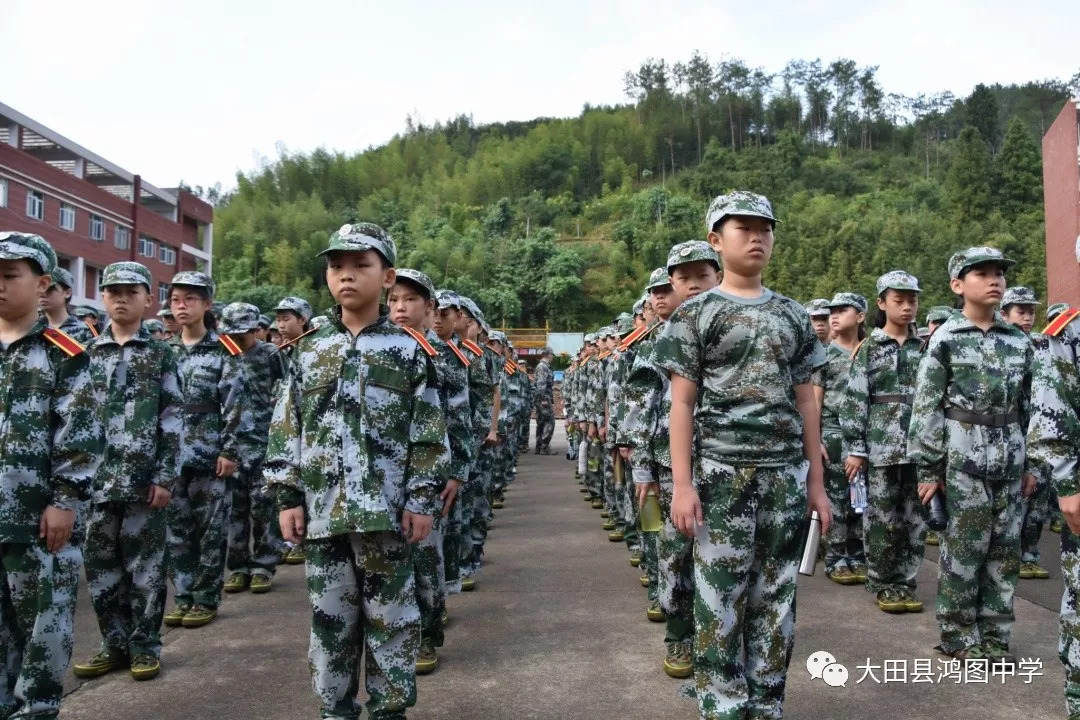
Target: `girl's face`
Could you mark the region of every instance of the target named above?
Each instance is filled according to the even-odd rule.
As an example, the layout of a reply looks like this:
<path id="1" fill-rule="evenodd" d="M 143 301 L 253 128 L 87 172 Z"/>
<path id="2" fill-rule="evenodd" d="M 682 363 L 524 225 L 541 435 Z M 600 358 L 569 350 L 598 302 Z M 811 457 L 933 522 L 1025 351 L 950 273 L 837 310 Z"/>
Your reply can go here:
<path id="1" fill-rule="evenodd" d="M 1034 324 L 1035 314 L 1035 306 L 1031 305 L 1011 304 L 1004 314 L 1006 321 L 1019 326 L 1026 333 L 1031 333 Z"/>
<path id="2" fill-rule="evenodd" d="M 858 311 L 855 307 L 849 306 L 830 309 L 829 324 L 832 332 L 837 335 L 846 333 L 856 329 L 865 320 L 865 314 Z"/>
<path id="3" fill-rule="evenodd" d="M 180 286 L 174 286 L 170 291 L 170 308 L 177 323 L 182 327 L 191 327 L 203 322 L 205 314 L 211 307 L 211 301 L 200 288 Z"/>
<path id="4" fill-rule="evenodd" d="M 884 312 L 888 321 L 896 325 L 906 326 L 913 322 L 918 312 L 919 300 L 918 293 L 914 291 L 887 289 L 877 301 L 878 308 Z"/>
<path id="5" fill-rule="evenodd" d="M 671 281 L 675 291 L 684 302 L 716 286 L 719 282 L 717 268 L 713 263 L 707 260 L 693 262 L 681 264 L 675 267 L 670 276 Z"/>
<path id="6" fill-rule="evenodd" d="M 815 333 L 819 340 L 823 342 L 827 341 L 830 335 L 830 318 L 819 317 L 811 317 L 811 324 Z"/>
<path id="7" fill-rule="evenodd" d="M 954 293 L 962 295 L 966 303 L 982 306 L 998 305 L 1006 288 L 1005 271 L 1002 266 L 992 263 L 985 263 L 969 268 L 961 278 L 952 279 L 950 285 Z"/>
<path id="8" fill-rule="evenodd" d="M 66 308 L 67 303 L 71 297 L 71 290 L 54 283 L 47 290 L 41 300 L 40 306 L 44 311 L 56 313 Z"/>

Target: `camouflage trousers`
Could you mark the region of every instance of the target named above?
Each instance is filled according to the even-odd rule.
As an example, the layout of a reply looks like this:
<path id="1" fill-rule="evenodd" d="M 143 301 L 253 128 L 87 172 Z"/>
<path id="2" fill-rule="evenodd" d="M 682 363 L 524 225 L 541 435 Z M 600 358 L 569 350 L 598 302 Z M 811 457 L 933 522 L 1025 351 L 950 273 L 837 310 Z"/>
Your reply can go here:
<path id="1" fill-rule="evenodd" d="M 695 581 L 693 559 L 693 541 L 678 531 L 671 519 L 671 507 L 673 488 L 671 469 L 660 467 L 658 471 L 660 490 L 659 501 L 664 525 L 657 535 L 657 598 L 666 616 L 665 642 L 670 646 L 690 640 L 694 634 L 694 613 Z"/>
<path id="2" fill-rule="evenodd" d="M 221 599 L 227 550 L 231 496 L 226 487 L 226 479 L 216 477 L 213 470 L 196 469 L 184 467 L 174 486 L 172 498 L 167 508 L 167 543 L 168 551 L 166 563 L 169 578 L 175 588 L 175 602 L 217 607 Z"/>
<path id="3" fill-rule="evenodd" d="M 550 445 L 554 430 L 555 424 L 555 417 L 552 408 L 549 406 L 546 410 L 537 408 L 536 413 L 536 440 L 535 447 L 537 452 L 548 449 Z"/>
<path id="4" fill-rule="evenodd" d="M 1065 677 L 1065 697 L 1067 713 L 1071 716 L 1080 713 L 1080 612 L 1080 542 L 1067 526 L 1062 527 L 1061 540 L 1061 564 L 1064 587 L 1061 604 L 1059 636 L 1059 657 L 1064 667 Z"/>
<path id="5" fill-rule="evenodd" d="M 518 438 L 517 447 L 523 450 L 527 450 L 529 446 L 531 418 L 531 412 L 527 414 L 523 413 L 518 419 L 517 425 L 518 429 Z"/>
<path id="6" fill-rule="evenodd" d="M 277 513 L 272 498 L 267 494 L 262 477 L 262 462 L 227 479 L 231 495 L 231 507 L 227 567 L 229 571 L 273 577 L 284 550 L 284 544 Z"/>
<path id="7" fill-rule="evenodd" d="M 1021 563 L 1029 562 L 1036 563 L 1040 561 L 1039 541 L 1045 525 L 1050 517 L 1051 482 L 1040 477 L 1034 492 L 1030 497 L 1023 500 L 1024 506 L 1020 537 L 1021 543 Z"/>
<path id="8" fill-rule="evenodd" d="M 602 446 L 602 497 L 605 506 L 609 511 L 618 529 L 622 528 L 623 521 L 621 511 L 620 493 L 616 490 L 614 472 L 614 461 L 613 457 L 614 447 L 605 442 Z"/>
<path id="9" fill-rule="evenodd" d="M 461 572 L 465 575 L 473 575 L 479 573 L 487 534 L 489 518 L 491 513 L 490 500 L 492 481 L 492 466 L 498 447 L 481 445 L 475 462 L 471 468 L 468 494 L 471 502 L 462 509 L 463 514 L 470 513 L 469 529 L 470 533 L 468 542 L 463 535 Z"/>
<path id="10" fill-rule="evenodd" d="M 517 425 L 509 425 L 507 429 L 503 441 L 493 448 L 491 468 L 491 489 L 489 495 L 489 501 L 501 496 L 504 489 L 509 485 L 513 478 L 513 471 L 516 460 L 516 451 L 518 442 Z"/>
<path id="11" fill-rule="evenodd" d="M 805 478 L 808 465 L 780 467 L 734 467 L 702 458 L 698 490 L 705 521 L 694 542 L 695 608 L 694 672 L 701 719 L 782 718 L 787 671 L 794 642 L 796 580 L 806 499 Z"/>
<path id="12" fill-rule="evenodd" d="M 925 526 L 923 505 L 918 501 L 916 468 L 912 464 L 902 464 L 877 467 L 871 466 L 867 473 L 867 505 L 863 514 L 866 554 L 868 563 L 866 589 L 875 594 L 886 589 L 915 592 L 916 577 L 924 555 Z"/>
<path id="13" fill-rule="evenodd" d="M 1013 597 L 1019 575 L 1019 539 L 1022 510 L 1020 490 L 1022 478 L 976 477 L 949 467 L 946 478 L 946 503 L 949 519 L 940 556 L 936 605 L 942 651 L 952 651 L 991 641 L 1008 648 L 1014 619 Z"/>
<path id="14" fill-rule="evenodd" d="M 420 617 L 416 599 L 412 547 L 395 531 L 341 534 L 327 539 L 305 540 L 305 565 L 309 598 L 312 608 L 309 660 L 314 691 L 322 703 L 321 718 L 337 720 L 357 720 L 361 710 L 356 698 L 359 691 L 360 661 L 363 654 L 369 719 L 406 718 L 406 710 L 416 703 L 415 665 L 420 644 Z"/>
<path id="15" fill-rule="evenodd" d="M 575 462 L 575 469 L 578 457 L 579 443 L 579 435 L 578 431 L 574 430 L 571 423 L 567 420 L 566 429 L 567 439 L 568 443 L 566 455 L 567 459 Z"/>
<path id="16" fill-rule="evenodd" d="M 629 462 L 619 457 L 615 460 L 616 472 L 616 479 L 622 479 L 617 488 L 619 519 L 617 525 L 624 533 L 624 540 L 628 548 L 632 552 L 640 550 L 638 510 L 635 492 L 635 487 Z M 614 452 L 618 452 L 618 448 Z"/>
<path id="17" fill-rule="evenodd" d="M 102 637 L 102 650 L 115 650 L 131 657 L 141 653 L 160 657 L 162 643 L 160 632 L 166 597 L 165 558 L 167 508 L 152 508 L 146 501 L 97 503 L 92 506 L 84 553 L 87 584 Z"/>
<path id="18" fill-rule="evenodd" d="M 461 568 L 463 537 L 462 533 L 463 529 L 462 507 L 467 489 L 467 483 L 459 487 L 457 496 L 446 517 L 441 520 L 444 524 L 443 543 L 443 570 L 446 595 L 460 593 Z"/>
<path id="19" fill-rule="evenodd" d="M 603 471 L 604 467 L 602 443 L 597 439 L 586 441 L 586 461 L 585 484 L 591 497 L 603 499 Z"/>
<path id="20" fill-rule="evenodd" d="M 416 595 L 421 621 L 421 636 L 424 641 L 431 641 L 436 648 L 443 645 L 442 615 L 446 607 L 446 593 L 444 559 L 444 518 L 436 514 L 430 533 L 424 540 L 416 544 L 412 551 Z"/>
<path id="21" fill-rule="evenodd" d="M 842 434 L 826 431 L 822 436 L 830 459 L 825 468 L 825 485 L 830 504 L 832 523 L 825 541 L 825 570 L 830 573 L 843 567 L 851 569 L 866 563 L 863 541 L 863 517 L 852 508 L 850 498 L 850 484 L 844 471 L 842 460 Z"/>
<path id="22" fill-rule="evenodd" d="M 3 664 L 0 681 L 0 717 L 15 719 L 32 718 L 55 718 L 59 712 L 64 682 L 74 645 L 74 616 L 82 555 L 79 548 L 68 543 L 55 555 L 48 553 L 43 544 L 1 543 L 0 549 L 0 660 Z"/>

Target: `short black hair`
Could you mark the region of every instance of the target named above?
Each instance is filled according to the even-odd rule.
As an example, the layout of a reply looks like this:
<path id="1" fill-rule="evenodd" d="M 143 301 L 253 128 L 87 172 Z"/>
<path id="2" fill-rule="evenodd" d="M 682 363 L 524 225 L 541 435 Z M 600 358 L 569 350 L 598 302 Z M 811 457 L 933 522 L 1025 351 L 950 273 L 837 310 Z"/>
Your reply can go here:
<path id="1" fill-rule="evenodd" d="M 721 233 L 723 227 L 726 222 L 737 217 L 756 217 L 754 216 L 750 216 L 734 214 L 729 214 L 718 220 L 712 225 L 712 232 Z M 773 230 L 775 230 L 775 220 L 770 220 L 770 225 Z M 769 218 L 761 218 L 765 220 Z"/>
<path id="2" fill-rule="evenodd" d="M 428 289 L 421 284 L 410 278 L 400 275 L 396 277 L 395 284 L 404 284 L 419 292 L 427 302 L 433 299 Z"/>

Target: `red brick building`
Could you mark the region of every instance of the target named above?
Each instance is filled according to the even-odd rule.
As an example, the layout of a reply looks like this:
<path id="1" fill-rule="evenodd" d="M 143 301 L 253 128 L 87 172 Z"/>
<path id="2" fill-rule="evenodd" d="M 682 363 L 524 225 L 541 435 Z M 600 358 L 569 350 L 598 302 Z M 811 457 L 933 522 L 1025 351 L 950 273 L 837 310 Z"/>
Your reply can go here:
<path id="1" fill-rule="evenodd" d="M 1043 174 L 1046 227 L 1046 250 L 1048 303 L 1065 302 L 1080 306 L 1080 267 L 1076 253 L 1080 248 L 1080 99 L 1066 102 L 1059 115 L 1044 136 L 1042 143 Z"/>
<path id="2" fill-rule="evenodd" d="M 196 196 L 178 189 L 160 189 L 0 102 L 0 230 L 38 233 L 53 245 L 61 266 L 71 271 L 75 281 L 72 303 L 101 307 L 100 279 L 104 267 L 113 262 L 131 259 L 149 267 L 154 280 L 152 315 L 164 300 L 168 281 L 178 270 L 212 270 L 213 208 Z"/>

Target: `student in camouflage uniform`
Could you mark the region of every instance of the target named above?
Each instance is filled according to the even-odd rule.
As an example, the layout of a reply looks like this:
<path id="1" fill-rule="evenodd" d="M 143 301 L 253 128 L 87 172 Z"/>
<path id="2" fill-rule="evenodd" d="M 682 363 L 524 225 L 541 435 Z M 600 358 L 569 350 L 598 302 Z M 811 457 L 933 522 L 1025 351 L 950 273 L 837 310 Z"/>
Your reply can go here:
<path id="1" fill-rule="evenodd" d="M 147 319 L 143 323 L 153 340 L 167 340 L 164 324 L 160 320 L 154 319 Z"/>
<path id="2" fill-rule="evenodd" d="M 531 423 L 535 392 L 535 387 L 525 365 L 521 360 L 517 350 L 513 350 L 513 360 L 517 368 L 516 372 L 522 391 L 522 401 L 519 413 L 519 440 L 517 446 L 518 454 L 527 452 L 529 447 Z"/>
<path id="3" fill-rule="evenodd" d="M 240 357 L 245 374 L 245 404 L 252 417 L 254 441 L 245 445 L 238 472 L 227 480 L 231 501 L 229 545 L 227 560 L 228 577 L 224 585 L 225 592 L 234 593 L 249 589 L 256 594 L 269 592 L 276 569 L 284 551 L 284 545 L 272 500 L 266 491 L 262 475 L 262 466 L 277 387 L 285 379 L 286 369 L 284 359 L 276 346 L 256 339 L 259 318 L 258 307 L 247 303 L 231 303 L 223 309 L 220 333 L 229 337 L 241 351 Z"/>
<path id="4" fill-rule="evenodd" d="M 83 345 L 88 344 L 96 335 L 89 325 L 71 313 L 70 301 L 74 282 L 73 278 L 67 270 L 57 267 L 50 274 L 53 282 L 40 301 L 41 308 L 47 319 L 48 325 L 59 329 Z"/>
<path id="5" fill-rule="evenodd" d="M 358 689 L 363 656 L 368 718 L 402 718 L 416 700 L 415 667 L 420 641 L 420 618 L 417 606 L 412 554 L 414 545 L 427 537 L 439 508 L 438 489 L 447 469 L 446 431 L 436 390 L 436 368 L 422 345 L 407 332 L 393 325 L 380 302 L 381 293 L 394 285 L 396 250 L 390 235 L 373 223 L 347 224 L 331 236 L 325 255 L 327 284 L 338 305 L 330 311 L 331 321 L 298 342 L 289 374 L 275 408 L 264 472 L 279 509 L 283 536 L 293 542 L 305 541 L 306 569 L 312 617 L 309 657 L 315 694 L 320 698 L 322 718 L 359 719 Z"/>
<path id="6" fill-rule="evenodd" d="M 863 515 L 867 564 L 866 590 L 876 595 L 878 608 L 888 613 L 921 612 L 924 604 L 915 596 L 917 573 L 922 561 L 925 524 L 917 492 L 915 468 L 908 458 L 907 434 L 916 375 L 921 357 L 922 342 L 910 333 L 911 323 L 917 317 L 920 288 L 917 279 L 904 271 L 891 271 L 877 279 L 877 312 L 874 329 L 853 355 L 840 419 L 844 438 L 844 468 L 851 483 L 861 474 L 866 475 L 867 505 Z"/>
<path id="7" fill-rule="evenodd" d="M 553 358 L 553 351 L 545 346 L 534 373 L 535 379 L 534 405 L 537 422 L 535 452 L 539 455 L 550 455 L 555 454 L 550 448 L 550 444 L 554 430 L 555 423 L 554 394 L 554 373 L 550 364 Z"/>
<path id="8" fill-rule="evenodd" d="M 256 339 L 260 342 L 268 342 L 269 332 L 274 323 L 266 314 L 258 314 L 258 326 L 254 333 Z"/>
<path id="9" fill-rule="evenodd" d="M 1049 514 L 1050 479 L 1033 471 L 1032 476 L 1037 484 L 1031 496 L 1025 499 L 1020 537 L 1021 543 L 1021 564 L 1019 572 L 1019 579 L 1049 579 L 1050 573 L 1040 565 L 1039 539 Z M 1039 303 L 1033 289 L 1021 286 L 1014 286 L 1006 289 L 1001 302 L 1001 312 L 1004 319 L 1020 328 L 1032 340 L 1035 362 L 1049 362 L 1049 357 L 1041 357 L 1049 354 L 1049 342 L 1043 334 L 1033 331 L 1036 309 Z"/>
<path id="10" fill-rule="evenodd" d="M 953 255 L 948 263 L 952 291 L 964 298 L 964 313 L 952 316 L 932 336 L 920 365 L 908 437 L 909 458 L 918 465 L 920 500 L 927 503 L 935 492 L 943 489 L 949 518 L 939 568 L 937 618 L 941 633 L 939 652 L 961 660 L 987 658 L 996 665 L 1012 665 L 1015 659 L 1008 653 L 1013 615 L 1013 598 L 1019 570 L 1019 537 L 1022 514 L 1021 491 L 1026 497 L 1034 488 L 1033 478 L 1025 475 L 1025 432 L 1028 425 L 1033 350 L 1022 330 L 1004 320 L 995 310 L 1005 290 L 1005 270 L 1014 263 L 994 248 L 974 247 Z"/>
<path id="11" fill-rule="evenodd" d="M 820 298 L 809 301 L 805 307 L 807 312 L 810 317 L 815 334 L 823 345 L 828 346 L 831 340 L 830 309 L 830 302 L 828 299 Z"/>
<path id="12" fill-rule="evenodd" d="M 255 439 L 253 415 L 245 405 L 244 371 L 240 348 L 214 331 L 216 324 L 210 309 L 215 282 L 205 273 L 186 271 L 175 274 L 169 289 L 170 305 L 183 331 L 169 343 L 176 354 L 184 402 L 184 437 L 181 456 L 182 472 L 176 482 L 168 512 L 168 572 L 175 589 L 175 608 L 164 616 L 165 625 L 191 628 L 205 626 L 215 619 L 223 588 L 228 539 L 231 499 L 228 478 L 236 473 Z"/>
<path id="13" fill-rule="evenodd" d="M 830 332 L 834 339 L 826 348 L 826 364 L 816 370 L 812 377 L 816 397 L 821 407 L 822 449 L 826 488 L 830 500 L 833 521 L 826 541 L 825 568 L 827 577 L 840 585 L 851 585 L 865 582 L 867 578 L 866 560 L 863 543 L 862 516 L 851 506 L 851 487 L 843 466 L 843 436 L 840 418 L 847 388 L 852 357 L 865 336 L 863 327 L 867 308 L 866 298 L 854 293 L 840 292 L 827 304 L 830 311 Z"/>
<path id="14" fill-rule="evenodd" d="M 491 466 L 491 489 L 489 493 L 489 501 L 491 509 L 497 509 L 503 506 L 503 491 L 512 479 L 514 462 L 518 414 L 521 401 L 520 387 L 515 379 L 511 360 L 507 358 L 506 335 L 499 331 L 492 331 L 488 336 L 487 349 L 493 353 L 496 359 L 497 366 L 495 370 L 499 379 L 501 398 L 498 429 L 499 444 L 495 446 Z"/>
<path id="15" fill-rule="evenodd" d="M 110 323 L 88 348 L 95 378 L 105 388 L 106 400 L 102 410 L 106 441 L 104 460 L 95 478 L 85 553 L 85 573 L 102 637 L 101 650 L 86 662 L 73 666 L 76 677 L 95 677 L 126 666 L 137 681 L 156 677 L 160 669 L 161 640 L 160 631 L 166 596 L 165 558 L 166 536 L 166 509 L 174 482 L 179 475 L 183 404 L 174 353 L 165 341 L 152 338 L 141 316 L 150 304 L 151 273 L 145 266 L 134 262 L 118 262 L 105 267 L 101 286 Z"/>
<path id="16" fill-rule="evenodd" d="M 83 346 L 39 317 L 39 299 L 51 284 L 57 258 L 51 246 L 38 235 L 0 231 L 0 387 L 5 388 L 0 405 L 0 426 L 5 429 L 0 451 L 0 649 L 0 717 L 16 720 L 58 717 L 65 675 L 72 655 L 76 595 L 82 561 L 79 515 L 90 497 L 93 478 L 101 461 L 104 443 L 100 412 L 105 397 L 92 377 L 89 357 Z"/>
<path id="17" fill-rule="evenodd" d="M 681 304 L 657 340 L 653 360 L 671 373 L 671 453 L 674 488 L 671 517 L 679 532 L 694 539 L 694 666 L 696 693 L 701 718 L 780 718 L 794 634 L 796 578 L 801 541 L 800 520 L 809 507 L 820 514 L 823 532 L 827 533 L 831 511 L 823 482 L 818 411 L 810 374 L 825 362 L 824 351 L 802 306 L 761 286 L 761 273 L 771 256 L 775 218 L 767 198 L 740 190 L 714 199 L 706 219 L 709 242 L 724 262 L 723 282 L 715 289 Z"/>
<path id="18" fill-rule="evenodd" d="M 1061 533 L 1063 525 L 1062 522 L 1062 515 L 1058 501 L 1056 483 L 1049 483 L 1048 492 L 1049 521 L 1048 528 L 1052 533 Z M 1046 322 L 1049 324 L 1054 322 L 1061 314 L 1070 309 L 1067 303 L 1056 303 L 1048 306 L 1046 310 Z"/>
<path id="19" fill-rule="evenodd" d="M 72 311 L 77 319 L 84 324 L 91 336 L 96 337 L 100 332 L 100 315 L 97 309 L 90 306 L 79 305 L 72 308 Z"/>
<path id="20" fill-rule="evenodd" d="M 606 444 L 611 448 L 609 454 L 614 466 L 615 515 L 616 521 L 614 531 L 609 536 L 609 540 L 625 542 L 630 553 L 631 566 L 640 566 L 641 552 L 637 524 L 636 496 L 633 492 L 632 472 L 628 462 L 622 456 L 617 442 L 625 414 L 625 402 L 623 398 L 623 388 L 634 354 L 623 342 L 634 330 L 634 317 L 627 312 L 619 316 L 616 332 L 616 346 L 613 352 L 608 389 L 608 420 Z"/>
<path id="21" fill-rule="evenodd" d="M 164 326 L 165 332 L 165 339 L 170 339 L 175 335 L 179 333 L 179 326 L 175 319 L 170 308 L 164 307 L 158 311 L 157 316 L 161 321 Z"/>
<path id="22" fill-rule="evenodd" d="M 1061 565 L 1064 584 L 1059 629 L 1059 656 L 1065 671 L 1065 702 L 1069 720 L 1080 720 L 1080 559 L 1080 490 L 1076 470 L 1080 457 L 1080 322 L 1076 322 L 1077 313 L 1065 307 L 1055 308 L 1054 319 L 1064 312 L 1069 313 L 1056 323 L 1052 322 L 1043 332 L 1047 347 L 1045 352 L 1036 351 L 1033 365 L 1031 417 L 1026 438 L 1029 464 L 1041 478 L 1048 479 L 1056 485 L 1060 506 L 1069 524 L 1062 530 Z"/>

